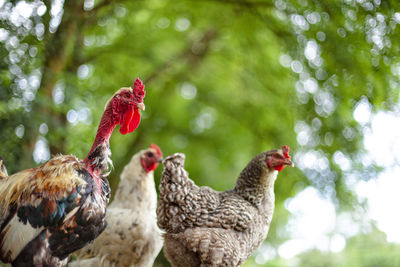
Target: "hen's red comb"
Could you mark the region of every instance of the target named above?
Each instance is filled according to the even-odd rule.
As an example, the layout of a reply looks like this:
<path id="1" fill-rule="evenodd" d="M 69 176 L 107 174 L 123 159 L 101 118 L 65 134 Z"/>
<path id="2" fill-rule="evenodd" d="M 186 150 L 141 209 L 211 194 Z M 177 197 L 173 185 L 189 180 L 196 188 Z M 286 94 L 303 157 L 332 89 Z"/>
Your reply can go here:
<path id="1" fill-rule="evenodd" d="M 289 150 L 290 150 L 288 146 L 284 145 L 283 147 L 282 145 L 282 151 L 284 155 L 287 159 L 288 159 L 292 158 L 289 156 Z"/>
<path id="2" fill-rule="evenodd" d="M 160 157 L 163 157 L 163 154 L 160 148 L 155 144 L 151 144 L 150 147 L 151 148 L 155 149 L 157 153 Z"/>
<path id="3" fill-rule="evenodd" d="M 138 103 L 142 103 L 145 96 L 144 84 L 142 82 L 139 78 L 136 78 L 136 79 L 133 86 L 133 93 L 135 96 Z"/>

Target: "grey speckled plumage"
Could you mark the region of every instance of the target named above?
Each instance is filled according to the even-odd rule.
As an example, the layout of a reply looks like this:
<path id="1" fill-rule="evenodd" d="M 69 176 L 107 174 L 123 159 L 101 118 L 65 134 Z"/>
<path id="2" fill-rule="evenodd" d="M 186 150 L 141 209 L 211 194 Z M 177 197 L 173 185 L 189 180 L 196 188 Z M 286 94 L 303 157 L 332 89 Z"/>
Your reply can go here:
<path id="1" fill-rule="evenodd" d="M 260 244 L 266 238 L 274 209 L 274 193 L 273 188 L 278 172 L 273 168 L 268 168 L 267 159 L 277 157 L 287 161 L 284 165 L 293 165 L 289 158 L 285 159 L 283 150 L 271 150 L 260 154 L 253 159 L 249 163 L 239 176 L 234 189 L 222 192 L 218 192 L 208 187 L 199 187 L 188 177 L 188 173 L 184 168 L 185 155 L 180 153 L 173 154 L 164 160 L 164 167 L 159 188 L 159 200 L 157 210 L 157 218 L 159 227 L 166 231 L 164 238 L 164 253 L 173 267 L 196 266 L 237 266 L 243 263 Z"/>
<path id="2" fill-rule="evenodd" d="M 157 152 L 152 148 L 141 151 L 133 156 L 131 160 L 125 167 L 121 175 L 121 180 L 112 203 L 107 208 L 106 220 L 108 225 L 104 232 L 91 244 L 78 251 L 76 254 L 80 260 L 72 262 L 68 265 L 72 267 L 109 266 L 117 267 L 122 266 L 148 267 L 152 266 L 155 258 L 161 249 L 163 242 L 161 232 L 156 223 L 156 208 L 157 196 L 154 181 L 154 171 L 145 172 L 142 161 L 146 154 L 152 153 L 154 159 Z M 158 159 L 159 162 L 162 158 L 162 154 Z"/>

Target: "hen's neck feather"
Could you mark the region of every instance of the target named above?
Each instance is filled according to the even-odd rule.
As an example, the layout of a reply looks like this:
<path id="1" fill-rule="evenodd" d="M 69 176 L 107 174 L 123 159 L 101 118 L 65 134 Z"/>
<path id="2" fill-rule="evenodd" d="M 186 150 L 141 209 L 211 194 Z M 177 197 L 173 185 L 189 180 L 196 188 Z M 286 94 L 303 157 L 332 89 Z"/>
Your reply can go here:
<path id="1" fill-rule="evenodd" d="M 133 156 L 130 162 L 125 167 L 120 177 L 120 182 L 118 188 L 115 193 L 115 198 L 109 207 L 113 207 L 133 209 L 139 207 L 143 209 L 155 211 L 156 209 L 157 196 L 155 188 L 154 177 L 154 172 L 152 171 L 146 173 L 142 166 L 140 158 L 142 154 L 142 152 Z"/>
<path id="2" fill-rule="evenodd" d="M 267 205 L 266 200 L 271 197 L 273 202 L 274 198 L 274 185 L 278 172 L 274 170 L 271 170 L 265 166 L 264 160 L 266 155 L 260 154 L 251 161 L 240 174 L 235 186 L 234 191 L 258 208 L 262 208 L 263 206 Z M 267 201 L 268 203 L 271 201 Z"/>

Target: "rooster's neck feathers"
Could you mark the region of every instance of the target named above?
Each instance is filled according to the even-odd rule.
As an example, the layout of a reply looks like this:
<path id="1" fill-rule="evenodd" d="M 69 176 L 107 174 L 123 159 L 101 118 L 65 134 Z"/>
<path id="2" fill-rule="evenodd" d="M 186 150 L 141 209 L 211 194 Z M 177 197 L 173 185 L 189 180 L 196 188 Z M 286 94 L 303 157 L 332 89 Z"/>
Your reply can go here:
<path id="1" fill-rule="evenodd" d="M 92 171 L 92 173 L 96 175 L 97 177 L 102 171 L 104 176 L 108 176 L 109 173 L 113 166 L 111 158 L 111 151 L 108 142 L 103 142 L 96 146 L 95 148 L 87 157 L 85 160 L 88 165 L 88 169 Z"/>

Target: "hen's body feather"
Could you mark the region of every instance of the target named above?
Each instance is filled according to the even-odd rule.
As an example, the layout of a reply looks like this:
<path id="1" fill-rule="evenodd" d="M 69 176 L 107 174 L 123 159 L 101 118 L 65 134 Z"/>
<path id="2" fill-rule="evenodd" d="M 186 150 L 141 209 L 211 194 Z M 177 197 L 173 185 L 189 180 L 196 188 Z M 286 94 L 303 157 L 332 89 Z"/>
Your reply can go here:
<path id="1" fill-rule="evenodd" d="M 164 161 L 164 167 L 159 187 L 160 191 L 157 212 L 158 226 L 166 231 L 164 243 L 164 252 L 167 258 L 173 266 L 237 266 L 244 262 L 247 258 L 260 244 L 266 237 L 272 217 L 274 206 L 274 198 L 273 185 L 278 172 L 274 170 L 270 171 L 266 168 L 262 167 L 260 162 L 266 159 L 265 152 L 254 158 L 242 172 L 234 189 L 223 192 L 218 192 L 208 187 L 199 187 L 188 177 L 188 173 L 184 169 L 184 163 L 185 155 L 178 153 L 167 157 Z"/>
<path id="2" fill-rule="evenodd" d="M 112 203 L 108 206 L 107 211 L 106 219 L 108 226 L 102 234 L 91 244 L 78 251 L 76 254 L 80 260 L 70 263 L 70 267 L 85 267 L 89 263 L 86 259 L 91 258 L 90 263 L 99 266 L 121 266 L 151 267 L 162 246 L 162 241 L 161 232 L 156 223 L 156 208 L 157 194 L 155 188 L 153 171 L 146 172 L 141 164 L 141 159 L 145 153 L 150 152 L 155 154 L 155 151 L 150 149 L 143 150 L 133 156 L 131 160 L 125 167 L 121 175 L 121 180 Z"/>
<path id="3" fill-rule="evenodd" d="M 0 179 L 2 179 L 8 177 L 8 175 L 7 170 L 5 166 L 4 160 L 0 155 Z"/>

